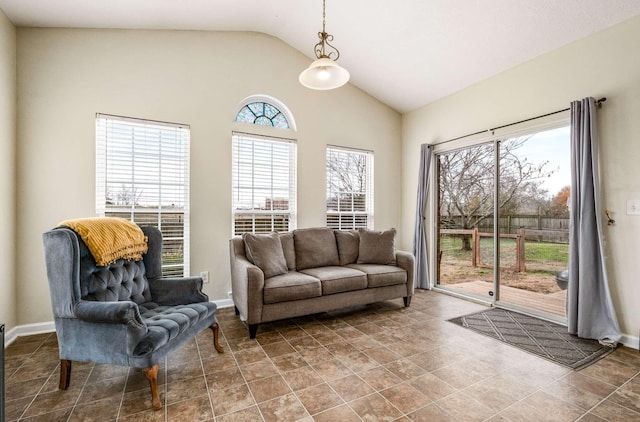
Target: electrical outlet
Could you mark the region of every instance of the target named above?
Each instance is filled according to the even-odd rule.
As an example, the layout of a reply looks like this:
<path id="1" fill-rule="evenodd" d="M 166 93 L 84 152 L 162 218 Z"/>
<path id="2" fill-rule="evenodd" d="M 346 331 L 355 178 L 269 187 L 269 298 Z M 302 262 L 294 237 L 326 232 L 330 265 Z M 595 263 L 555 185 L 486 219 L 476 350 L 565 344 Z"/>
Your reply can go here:
<path id="1" fill-rule="evenodd" d="M 203 279 L 203 283 L 209 283 L 209 273 L 208 271 L 204 271 L 200 273 L 200 277 Z"/>
<path id="2" fill-rule="evenodd" d="M 627 215 L 640 215 L 640 200 L 635 199 L 637 200 L 627 200 Z"/>

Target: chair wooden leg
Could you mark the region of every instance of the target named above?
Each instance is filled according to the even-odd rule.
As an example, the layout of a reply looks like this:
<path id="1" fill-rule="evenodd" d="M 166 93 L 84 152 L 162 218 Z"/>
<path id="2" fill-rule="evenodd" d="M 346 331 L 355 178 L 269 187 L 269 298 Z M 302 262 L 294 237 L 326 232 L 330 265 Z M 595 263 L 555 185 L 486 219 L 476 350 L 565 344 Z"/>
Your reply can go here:
<path id="1" fill-rule="evenodd" d="M 64 360 L 60 359 L 60 371 L 59 390 L 65 390 L 69 387 L 71 374 L 72 362 L 69 360 Z"/>
<path id="2" fill-rule="evenodd" d="M 145 375 L 149 380 L 150 385 L 151 389 L 152 399 L 152 405 L 154 410 L 158 410 L 162 408 L 162 404 L 159 397 L 157 381 L 158 375 L 159 366 L 160 365 L 156 364 L 149 368 L 146 368 L 142 370 Z"/>
<path id="3" fill-rule="evenodd" d="M 213 332 L 214 346 L 214 347 L 218 353 L 224 353 L 224 349 L 219 345 L 219 326 L 217 322 L 210 326 Z"/>

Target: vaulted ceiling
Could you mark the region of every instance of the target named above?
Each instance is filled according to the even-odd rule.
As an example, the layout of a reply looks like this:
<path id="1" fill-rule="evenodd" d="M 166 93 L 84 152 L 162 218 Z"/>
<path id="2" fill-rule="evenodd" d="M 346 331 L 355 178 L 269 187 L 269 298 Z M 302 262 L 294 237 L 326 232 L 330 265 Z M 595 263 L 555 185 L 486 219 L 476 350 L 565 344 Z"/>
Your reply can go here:
<path id="1" fill-rule="evenodd" d="M 410 111 L 562 46 L 640 14 L 640 1 L 624 0 L 399 0 L 395 1 L 369 0 L 326 0 L 326 31 L 334 36 L 334 44 L 340 51 L 339 63 L 351 73 L 350 82 L 400 112 Z M 241 31 L 256 31 L 275 36 L 312 59 L 318 32 L 322 29 L 322 0 L 0 0 L 0 9 L 18 26 L 97 28 L 124 28 Z"/>

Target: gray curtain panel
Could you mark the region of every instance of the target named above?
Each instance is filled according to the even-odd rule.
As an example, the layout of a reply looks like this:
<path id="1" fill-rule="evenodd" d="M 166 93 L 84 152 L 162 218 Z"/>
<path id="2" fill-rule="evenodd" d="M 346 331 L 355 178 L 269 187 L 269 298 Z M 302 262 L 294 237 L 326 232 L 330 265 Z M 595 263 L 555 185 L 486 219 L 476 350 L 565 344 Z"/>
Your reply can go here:
<path id="1" fill-rule="evenodd" d="M 417 202 L 415 226 L 413 252 L 415 257 L 416 273 L 416 288 L 431 289 L 428 272 L 426 226 L 426 210 L 427 202 L 430 167 L 432 157 L 433 147 L 427 144 L 422 144 L 421 148 L 419 174 L 417 194 Z"/>
<path id="2" fill-rule="evenodd" d="M 606 345 L 615 346 L 621 337 L 618 323 L 613 306 L 609 289 L 603 249 L 603 233 L 599 192 L 598 167 L 598 137 L 596 125 L 596 103 L 593 97 L 571 102 L 571 162 L 572 184 L 570 200 L 570 226 L 569 275 L 567 299 L 567 319 L 569 333 L 575 334 L 582 338 L 595 339 Z"/>

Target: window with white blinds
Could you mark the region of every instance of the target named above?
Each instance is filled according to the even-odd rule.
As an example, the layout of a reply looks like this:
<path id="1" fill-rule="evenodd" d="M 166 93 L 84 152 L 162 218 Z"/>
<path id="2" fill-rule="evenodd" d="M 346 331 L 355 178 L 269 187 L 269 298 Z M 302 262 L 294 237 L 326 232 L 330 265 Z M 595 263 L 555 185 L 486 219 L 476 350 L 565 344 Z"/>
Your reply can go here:
<path id="1" fill-rule="evenodd" d="M 354 229 L 360 227 L 373 228 L 373 152 L 329 146 L 326 150 L 327 205 L 326 223 L 327 227 L 338 229 Z"/>
<path id="2" fill-rule="evenodd" d="M 296 229 L 296 141 L 271 138 L 253 135 L 234 133 L 232 137 L 232 189 L 233 235 L 239 235 L 246 233 L 263 233 L 275 231 L 287 231 Z"/>
<path id="3" fill-rule="evenodd" d="M 100 114 L 96 114 L 96 211 L 98 215 L 126 218 L 142 226 L 152 225 L 160 228 L 163 238 L 162 268 L 164 276 L 189 276 L 189 154 L 190 126 Z"/>

